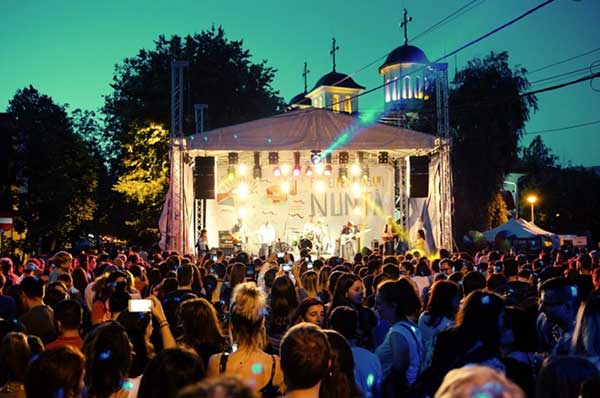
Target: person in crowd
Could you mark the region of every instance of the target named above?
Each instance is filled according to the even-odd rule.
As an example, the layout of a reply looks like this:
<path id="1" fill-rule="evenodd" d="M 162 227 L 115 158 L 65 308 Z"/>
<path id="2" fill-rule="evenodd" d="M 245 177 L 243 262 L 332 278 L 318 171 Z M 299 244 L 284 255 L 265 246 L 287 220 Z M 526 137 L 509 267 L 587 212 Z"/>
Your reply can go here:
<path id="1" fill-rule="evenodd" d="M 6 279 L 5 281 L 5 285 L 7 288 L 13 285 L 17 284 L 18 276 L 14 272 L 14 267 L 12 259 L 8 257 L 2 257 L 0 260 L 0 273 L 4 275 Z"/>
<path id="2" fill-rule="evenodd" d="M 431 364 L 436 337 L 439 332 L 454 326 L 454 320 L 459 307 L 461 297 L 459 285 L 449 280 L 444 280 L 435 282 L 432 287 L 426 309 L 420 316 L 418 322 L 418 326 L 423 342 L 422 370 L 426 368 Z"/>
<path id="3" fill-rule="evenodd" d="M 69 345 L 80 350 L 83 348 L 83 339 L 80 337 L 79 330 L 81 326 L 83 315 L 83 310 L 80 303 L 76 300 L 68 299 L 57 303 L 54 310 L 54 317 L 56 321 L 56 326 L 58 334 L 58 338 L 50 343 L 46 344 L 46 349 L 51 349 L 62 346 Z"/>
<path id="4" fill-rule="evenodd" d="M 45 291 L 45 287 L 43 281 L 36 277 L 27 277 L 21 282 L 20 286 L 22 291 L 21 298 L 21 303 L 26 312 L 19 317 L 19 321 L 24 325 L 28 333 L 40 337 L 44 343 L 48 343 L 56 338 L 55 321 L 53 311 L 49 306 L 45 305 L 43 299 Z"/>
<path id="5" fill-rule="evenodd" d="M 525 394 L 521 388 L 506 378 L 502 373 L 490 368 L 482 366 L 469 366 L 452 370 L 444 378 L 443 382 L 435 394 L 435 398 L 476 398 L 480 397 L 493 398 L 526 398 Z"/>
<path id="6" fill-rule="evenodd" d="M 14 298 L 3 293 L 7 278 L 0 271 L 0 318 L 7 320 L 11 320 L 16 319 L 17 315 L 17 306 Z"/>
<path id="7" fill-rule="evenodd" d="M 52 261 L 55 267 L 51 273 L 49 277 L 49 282 L 51 283 L 57 281 L 60 274 L 69 273 L 73 262 L 73 258 L 71 254 L 65 251 L 59 251 L 53 256 Z"/>
<path id="8" fill-rule="evenodd" d="M 536 398 L 577 398 L 582 397 L 582 389 L 585 382 L 596 380 L 600 377 L 598 370 L 594 365 L 584 358 L 571 356 L 552 356 L 547 358 L 544 362 L 537 378 L 536 393 Z"/>
<path id="9" fill-rule="evenodd" d="M 178 391 L 188 385 L 198 382 L 203 379 L 205 371 L 201 358 L 193 351 L 181 348 L 165 349 L 158 354 L 148 363 L 141 380 L 137 398 L 175 398 Z"/>
<path id="10" fill-rule="evenodd" d="M 324 324 L 324 320 L 325 308 L 323 303 L 317 298 L 311 298 L 309 297 L 302 301 L 300 305 L 297 308 L 292 318 L 291 324 L 293 325 L 302 322 L 307 322 L 312 323 L 323 328 Z"/>
<path id="11" fill-rule="evenodd" d="M 71 397 L 75 398 L 81 396 L 83 384 L 83 376 L 85 368 L 85 357 L 79 350 L 70 346 L 65 346 L 45 351 L 33 358 L 27 369 L 25 380 L 25 391 L 27 397 L 44 398 Z"/>
<path id="12" fill-rule="evenodd" d="M 600 297 L 593 296 L 580 306 L 577 317 L 570 351 L 571 355 L 576 355 L 584 357 L 600 370 Z"/>
<path id="13" fill-rule="evenodd" d="M 286 387 L 286 398 L 320 398 L 319 390 L 323 381 L 327 382 L 330 374 L 331 348 L 326 334 L 317 326 L 307 323 L 300 323 L 290 328 L 284 337 L 281 344 L 281 366 Z"/>
<path id="14" fill-rule="evenodd" d="M 224 304 L 225 306 L 229 306 L 233 290 L 234 290 L 237 285 L 244 282 L 246 277 L 246 266 L 241 263 L 235 263 L 231 266 L 231 270 L 227 279 L 222 285 L 220 293 L 220 299 Z"/>
<path id="15" fill-rule="evenodd" d="M 178 347 L 193 349 L 202 359 L 206 369 L 211 356 L 224 351 L 226 347 L 226 341 L 215 309 L 206 299 L 200 298 L 188 300 L 181 304 L 178 315 L 179 322 L 182 327 L 182 335 L 177 341 Z"/>
<path id="16" fill-rule="evenodd" d="M 168 320 L 173 332 L 175 329 L 177 318 L 177 312 L 181 303 L 186 300 L 196 298 L 201 296 L 200 292 L 192 290 L 192 284 L 194 280 L 195 270 L 191 264 L 185 263 L 180 265 L 176 272 L 177 272 L 177 279 L 178 289 L 165 295 L 161 302 Z"/>
<path id="17" fill-rule="evenodd" d="M 0 378 L 2 386 L 0 388 L 0 398 L 25 398 L 25 390 L 24 383 L 27 366 L 32 356 L 26 334 L 17 332 L 10 332 L 0 341 Z"/>
<path id="18" fill-rule="evenodd" d="M 364 292 L 364 285 L 359 276 L 346 272 L 341 274 L 336 284 L 331 305 L 328 312 L 328 317 L 335 308 L 339 306 L 348 306 L 358 311 L 359 317 L 359 323 L 357 331 L 357 342 L 359 346 L 368 349 L 373 349 L 375 344 L 374 330 L 377 323 L 377 319 L 372 309 L 367 307 L 363 306 Z"/>
<path id="19" fill-rule="evenodd" d="M 151 314 L 144 312 L 135 312 L 123 311 L 116 320 L 124 329 L 131 343 L 133 356 L 132 357 L 131 364 L 128 370 L 127 377 L 131 379 L 135 379 L 140 377 L 148 363 L 155 353 L 154 345 L 149 341 L 153 330 Z"/>
<path id="20" fill-rule="evenodd" d="M 312 270 L 308 270 L 300 275 L 300 279 L 302 287 L 298 291 L 298 301 L 300 302 L 307 298 L 316 298 L 319 292 L 318 281 L 318 273 Z"/>
<path id="21" fill-rule="evenodd" d="M 469 364 L 481 364 L 504 372 L 504 366 L 500 360 L 501 354 L 500 350 L 505 329 L 505 302 L 501 297 L 494 293 L 477 290 L 467 296 L 457 315 L 455 327 L 439 332 L 437 336 L 431 366 L 422 372 L 417 383 L 416 389 L 421 395 L 433 394 L 440 385 L 445 374 L 451 370 Z"/>
<path id="22" fill-rule="evenodd" d="M 356 340 L 355 336 L 358 323 L 358 315 L 357 311 L 349 307 L 343 306 L 339 306 L 332 312 L 328 322 L 330 327 L 345 337 L 350 347 L 354 361 L 355 367 L 354 375 L 356 384 L 362 392 L 361 397 L 365 398 L 380 397 L 383 374 L 380 360 L 375 354 L 363 348 L 356 346 Z"/>
<path id="23" fill-rule="evenodd" d="M 331 361 L 330 370 L 331 376 L 321 383 L 319 398 L 335 398 L 339 397 L 358 398 L 362 397 L 362 392 L 357 385 L 355 381 L 355 369 L 353 356 L 349 344 L 341 334 L 334 330 L 324 330 L 331 348 Z"/>
<path id="24" fill-rule="evenodd" d="M 579 304 L 579 296 L 577 286 L 569 282 L 566 278 L 561 277 L 557 277 L 546 280 L 541 286 L 540 307 L 540 315 L 538 318 L 538 332 L 542 337 L 542 342 L 548 346 L 551 353 L 555 355 L 566 355 L 569 351 L 575 323 L 577 311 Z"/>
<path id="25" fill-rule="evenodd" d="M 486 278 L 481 272 L 477 271 L 470 271 L 464 276 L 462 281 L 463 297 L 467 297 L 470 293 L 476 290 L 481 290 L 486 288 Z"/>
<path id="26" fill-rule="evenodd" d="M 263 350 L 265 346 L 265 319 L 267 312 L 265 295 L 253 282 L 239 283 L 232 293 L 232 298 L 229 310 L 229 331 L 233 345 L 231 353 L 226 352 L 214 355 L 210 357 L 206 376 L 211 377 L 220 374 L 235 374 L 248 382 L 256 395 L 264 398 L 275 397 L 279 395 L 279 387 L 283 382 L 283 375 L 281 371 L 279 356 L 266 354 Z"/>
<path id="27" fill-rule="evenodd" d="M 317 296 L 323 303 L 327 304 L 331 299 L 331 292 L 329 289 L 328 281 L 332 270 L 330 266 L 322 266 L 318 273 L 318 291 Z"/>
<path id="28" fill-rule="evenodd" d="M 127 310 L 129 302 L 132 298 L 123 285 L 117 285 L 108 299 L 109 318 L 113 320 L 117 320 L 120 314 Z"/>
<path id="29" fill-rule="evenodd" d="M 208 233 L 206 229 L 202 229 L 198 237 L 198 242 L 197 240 L 196 247 L 198 252 L 198 256 L 200 256 L 204 257 L 207 253 L 209 249 L 208 237 Z"/>
<path id="30" fill-rule="evenodd" d="M 398 281 L 385 281 L 378 287 L 375 300 L 377 310 L 381 317 L 387 320 L 391 325 L 381 345 L 376 348 L 375 353 L 378 357 L 382 365 L 384 384 L 384 396 L 396 396 L 413 384 L 420 370 L 422 355 L 422 338 L 416 323 L 419 312 L 421 308 L 421 303 L 416 286 L 409 278 L 403 276 Z"/>
<path id="31" fill-rule="evenodd" d="M 254 398 L 255 396 L 251 388 L 248 387 L 239 377 L 233 376 L 221 376 L 208 379 L 187 387 L 180 391 L 176 398 Z"/>
<path id="32" fill-rule="evenodd" d="M 283 275 L 276 278 L 273 285 L 269 299 L 269 315 L 267 319 L 266 329 L 269 342 L 270 348 L 274 353 L 278 352 L 281 339 L 291 324 L 293 315 L 298 306 L 297 297 L 293 283 L 288 276 Z"/>

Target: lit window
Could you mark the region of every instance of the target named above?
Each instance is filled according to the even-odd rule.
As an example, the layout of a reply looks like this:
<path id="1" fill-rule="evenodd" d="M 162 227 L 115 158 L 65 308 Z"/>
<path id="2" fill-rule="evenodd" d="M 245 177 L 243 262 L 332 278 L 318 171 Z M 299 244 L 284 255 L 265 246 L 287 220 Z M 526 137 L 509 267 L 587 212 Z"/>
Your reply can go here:
<path id="1" fill-rule="evenodd" d="M 407 98 L 412 99 L 413 97 L 413 91 L 412 82 L 410 78 L 410 77 L 405 78 L 407 79 L 406 84 L 408 92 L 407 94 Z"/>
<path id="2" fill-rule="evenodd" d="M 385 88 L 385 103 L 390 102 L 390 83 L 389 85 L 390 80 L 388 79 L 384 82 L 386 83 Z"/>
<path id="3" fill-rule="evenodd" d="M 337 95 L 333 95 L 333 101 L 332 108 L 334 112 L 340 112 L 340 96 L 336 94 Z"/>
<path id="4" fill-rule="evenodd" d="M 352 109 L 351 98 L 350 96 L 346 96 L 345 99 L 344 106 L 344 110 L 345 112 L 350 114 L 352 113 Z"/>
<path id="5" fill-rule="evenodd" d="M 404 99 L 408 98 L 408 87 L 407 87 L 410 82 L 408 77 L 406 77 L 403 79 L 402 90 L 402 98 Z"/>
<path id="6" fill-rule="evenodd" d="M 415 80 L 415 89 L 414 94 L 415 92 L 415 98 L 422 99 L 422 88 L 421 86 L 419 77 L 416 77 Z"/>

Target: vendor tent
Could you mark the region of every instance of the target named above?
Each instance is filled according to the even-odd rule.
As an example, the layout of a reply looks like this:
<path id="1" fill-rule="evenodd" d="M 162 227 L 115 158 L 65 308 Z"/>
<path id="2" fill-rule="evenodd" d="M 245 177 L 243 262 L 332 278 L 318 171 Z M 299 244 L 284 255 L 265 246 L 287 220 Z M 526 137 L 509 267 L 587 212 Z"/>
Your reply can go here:
<path id="1" fill-rule="evenodd" d="M 320 210 L 313 189 L 316 176 L 309 177 L 303 173 L 301 177 L 290 179 L 293 191 L 286 195 L 273 191 L 278 183 L 268 168 L 267 155 L 276 151 L 280 162 L 293 163 L 298 153 L 303 170 L 311 164 L 311 153 L 320 151 L 324 163 L 326 154 L 335 156 L 333 167 L 344 167 L 337 159 L 342 151 L 350 154 L 351 162 L 358 161 L 360 152 L 370 168 L 369 188 L 378 205 L 383 205 L 376 220 L 370 212 L 371 236 L 365 237 L 365 242 L 380 238 L 386 215 L 392 215 L 401 220 L 401 226 L 412 234 L 412 227 L 416 225 L 425 230 L 432 249 L 452 246 L 452 193 L 450 163 L 450 140 L 411 130 L 398 128 L 379 123 L 375 120 L 321 109 L 309 108 L 212 130 L 173 140 L 171 151 L 171 183 L 160 223 L 161 247 L 192 253 L 197 232 L 202 224 L 212 231 L 225 230 L 236 216 L 235 211 L 245 205 L 236 197 L 237 182 L 227 178 L 228 170 L 243 164 L 252 170 L 257 154 L 261 160 L 262 179 L 245 179 L 253 197 L 245 201 L 252 207 L 249 213 L 262 222 L 257 215 L 277 213 L 273 218 L 281 220 L 281 228 L 289 228 L 283 221 L 299 215 L 306 218 L 308 210 Z M 216 199 L 206 201 L 203 211 L 208 217 L 200 223 L 193 178 L 194 157 L 215 157 L 215 179 Z M 334 225 L 348 219 L 347 199 L 352 185 L 341 183 L 335 171 L 326 182 L 326 191 L 323 195 L 329 202 L 329 216 L 338 217 L 329 221 Z M 427 156 L 429 160 L 429 196 L 424 198 L 409 198 L 410 156 Z M 389 158 L 383 165 L 377 158 L 384 151 Z M 228 154 L 236 152 L 236 165 L 230 164 Z M 336 202 L 335 212 L 331 213 L 331 202 Z M 302 210 L 298 203 L 308 203 Z M 340 210 L 338 197 L 345 208 Z M 365 204 L 365 214 L 370 211 Z M 249 229 L 255 230 L 250 222 Z M 278 232 L 279 237 L 287 234 Z M 318 217 L 322 215 L 309 213 Z"/>
<path id="2" fill-rule="evenodd" d="M 504 224 L 483 233 L 484 238 L 488 241 L 493 242 L 500 233 L 504 238 L 509 239 L 517 238 L 522 239 L 531 239 L 541 237 L 551 240 L 553 243 L 558 241 L 558 235 L 551 232 L 546 231 L 532 223 L 528 222 L 523 219 L 512 219 Z"/>

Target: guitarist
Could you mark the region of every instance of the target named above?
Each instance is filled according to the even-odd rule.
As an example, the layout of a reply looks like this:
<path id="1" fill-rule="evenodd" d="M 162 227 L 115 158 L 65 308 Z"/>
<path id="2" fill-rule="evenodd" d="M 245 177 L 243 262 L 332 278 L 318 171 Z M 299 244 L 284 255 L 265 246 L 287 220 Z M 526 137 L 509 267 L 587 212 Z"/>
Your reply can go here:
<path id="1" fill-rule="evenodd" d="M 341 257 L 346 261 L 352 262 L 356 253 L 355 244 L 357 235 L 359 231 L 357 226 L 352 224 L 349 220 L 346 225 L 343 226 L 340 236 L 340 245 Z"/>
<path id="2" fill-rule="evenodd" d="M 238 218 L 236 223 L 231 229 L 231 233 L 233 237 L 234 241 L 233 242 L 237 252 L 237 250 L 245 251 L 248 243 L 248 229 L 246 225 L 242 219 Z"/>

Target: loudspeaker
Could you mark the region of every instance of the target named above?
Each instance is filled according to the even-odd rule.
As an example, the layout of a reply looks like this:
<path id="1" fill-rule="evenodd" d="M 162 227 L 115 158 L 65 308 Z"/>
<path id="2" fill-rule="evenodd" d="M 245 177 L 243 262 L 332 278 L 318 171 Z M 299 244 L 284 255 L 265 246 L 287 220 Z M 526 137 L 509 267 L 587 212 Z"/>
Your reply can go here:
<path id="1" fill-rule="evenodd" d="M 409 197 L 413 198 L 422 197 L 428 197 L 429 171 L 429 156 L 411 156 L 409 161 L 410 167 L 410 190 Z"/>
<path id="2" fill-rule="evenodd" d="M 194 178 L 194 190 L 196 199 L 215 199 L 215 157 L 195 157 Z"/>

